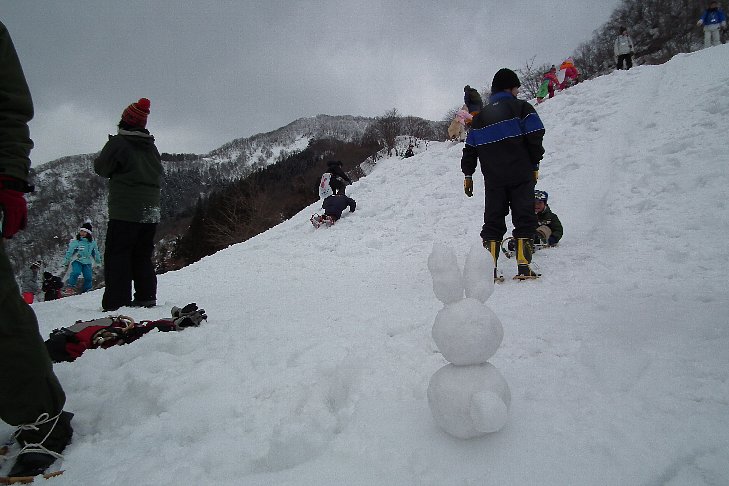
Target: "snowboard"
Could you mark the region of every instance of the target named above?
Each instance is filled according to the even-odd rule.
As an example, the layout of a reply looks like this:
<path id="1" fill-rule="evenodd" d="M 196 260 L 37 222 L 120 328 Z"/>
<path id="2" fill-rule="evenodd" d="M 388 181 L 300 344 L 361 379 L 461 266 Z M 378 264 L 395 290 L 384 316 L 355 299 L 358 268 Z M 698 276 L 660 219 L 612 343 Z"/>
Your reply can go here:
<path id="1" fill-rule="evenodd" d="M 320 179 L 319 190 L 319 196 L 322 200 L 329 196 L 333 195 L 333 191 L 331 187 L 331 181 L 332 173 L 324 173 Z"/>

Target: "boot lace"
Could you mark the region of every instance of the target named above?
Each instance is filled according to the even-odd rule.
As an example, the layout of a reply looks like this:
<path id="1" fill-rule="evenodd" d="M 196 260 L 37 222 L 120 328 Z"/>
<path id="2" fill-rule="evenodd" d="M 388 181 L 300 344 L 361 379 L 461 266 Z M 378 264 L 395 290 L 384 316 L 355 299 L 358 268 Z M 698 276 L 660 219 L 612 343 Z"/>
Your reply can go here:
<path id="1" fill-rule="evenodd" d="M 56 416 L 52 417 L 47 413 L 44 412 L 38 417 L 34 423 L 20 425 L 14 434 L 16 438 L 23 430 L 31 430 L 35 431 L 39 430 L 39 426 L 48 423 L 53 422 L 45 436 L 39 443 L 26 443 L 15 456 L 16 457 L 25 453 L 43 453 L 54 457 L 57 459 L 62 459 L 63 455 L 47 448 L 43 444 L 53 431 L 62 412 L 59 412 Z"/>

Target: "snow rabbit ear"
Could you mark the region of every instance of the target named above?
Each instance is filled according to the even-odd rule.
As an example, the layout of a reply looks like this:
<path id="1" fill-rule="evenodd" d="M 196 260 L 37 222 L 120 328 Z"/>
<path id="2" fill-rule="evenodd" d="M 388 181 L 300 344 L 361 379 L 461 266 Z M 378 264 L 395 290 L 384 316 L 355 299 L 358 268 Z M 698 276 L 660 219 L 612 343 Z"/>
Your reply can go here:
<path id="1" fill-rule="evenodd" d="M 432 276 L 433 286 L 433 290 L 437 298 L 445 304 L 449 304 L 462 300 L 464 296 L 463 276 L 454 251 L 452 248 L 440 243 L 434 243 L 432 251 L 428 259 L 428 267 Z"/>
<path id="2" fill-rule="evenodd" d="M 490 297 L 494 290 L 494 281 L 492 277 L 494 273 L 494 265 L 493 258 L 489 252 L 485 249 L 481 243 L 474 243 L 467 256 L 463 273 L 463 279 L 466 297 L 475 299 L 483 303 Z"/>

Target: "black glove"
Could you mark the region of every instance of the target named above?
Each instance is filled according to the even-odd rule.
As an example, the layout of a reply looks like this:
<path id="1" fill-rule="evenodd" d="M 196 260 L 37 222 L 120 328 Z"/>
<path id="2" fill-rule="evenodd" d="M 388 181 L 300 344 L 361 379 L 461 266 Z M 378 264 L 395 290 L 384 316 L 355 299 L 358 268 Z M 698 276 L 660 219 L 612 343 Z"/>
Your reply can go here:
<path id="1" fill-rule="evenodd" d="M 176 318 L 173 321 L 176 327 L 179 329 L 187 327 L 196 327 L 200 325 L 202 321 L 208 319 L 204 309 L 198 309 L 197 303 L 191 303 L 181 309 L 177 307 L 172 307 L 172 316 Z"/>
<path id="2" fill-rule="evenodd" d="M 198 306 L 194 303 L 190 303 L 185 306 L 181 309 L 175 306 L 171 309 L 171 313 L 172 317 L 179 317 L 183 315 L 191 313 L 197 310 Z"/>
<path id="3" fill-rule="evenodd" d="M 65 362 L 72 362 L 78 356 L 73 356 L 68 351 L 67 344 L 71 343 L 75 344 L 79 342 L 79 340 L 73 332 L 66 328 L 61 328 L 53 330 L 53 331 L 45 342 L 48 353 L 51 359 L 54 363 Z"/>

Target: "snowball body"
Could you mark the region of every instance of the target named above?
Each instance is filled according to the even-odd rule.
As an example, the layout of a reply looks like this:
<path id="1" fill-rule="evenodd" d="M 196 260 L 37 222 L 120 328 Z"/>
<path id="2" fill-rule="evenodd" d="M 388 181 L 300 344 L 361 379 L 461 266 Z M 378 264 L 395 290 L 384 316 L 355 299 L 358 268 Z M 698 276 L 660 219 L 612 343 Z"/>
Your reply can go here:
<path id="1" fill-rule="evenodd" d="M 445 305 L 436 316 L 432 330 L 432 338 L 445 359 L 456 365 L 470 365 L 484 363 L 495 354 L 503 339 L 503 327 L 495 313 L 487 306 L 474 299 L 467 298 L 457 302 Z"/>
<path id="2" fill-rule="evenodd" d="M 488 362 L 477 365 L 463 366 L 447 365 L 439 369 L 431 378 L 427 393 L 428 401 L 435 423 L 452 436 L 463 439 L 478 437 L 500 430 L 506 424 L 511 397 L 508 385 L 498 370 Z"/>

